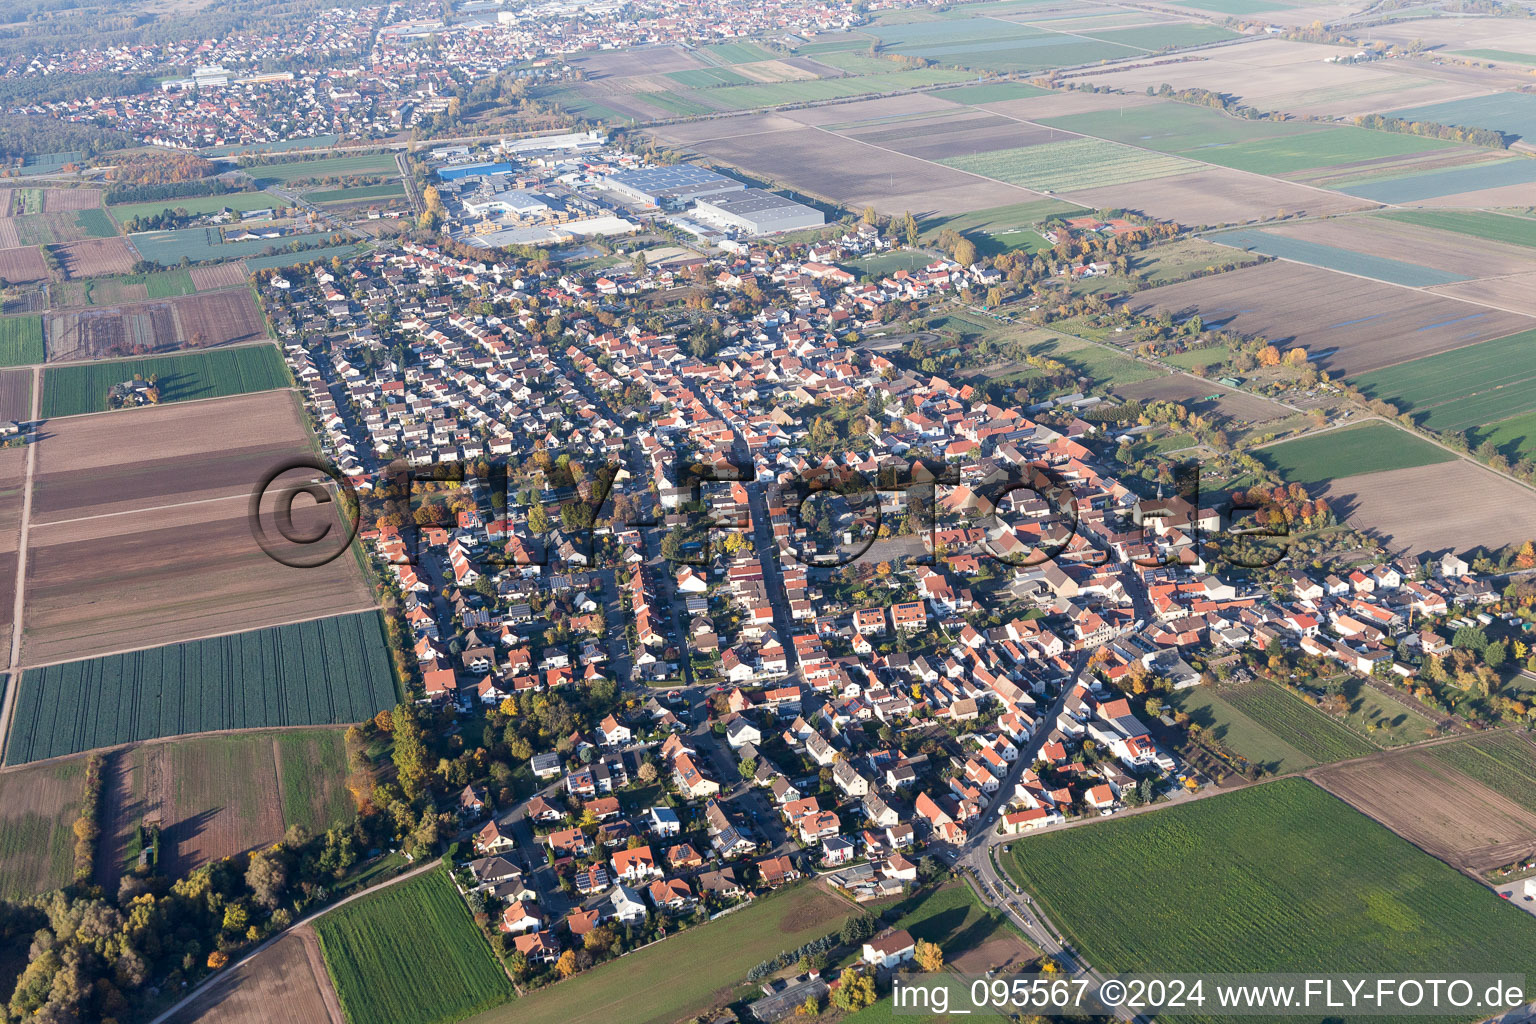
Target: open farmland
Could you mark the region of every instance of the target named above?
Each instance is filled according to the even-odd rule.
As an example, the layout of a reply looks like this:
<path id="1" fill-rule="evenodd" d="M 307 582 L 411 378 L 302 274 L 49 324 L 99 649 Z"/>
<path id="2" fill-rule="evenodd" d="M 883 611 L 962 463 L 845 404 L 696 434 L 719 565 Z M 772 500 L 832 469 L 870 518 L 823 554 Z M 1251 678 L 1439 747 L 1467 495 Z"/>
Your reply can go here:
<path id="1" fill-rule="evenodd" d="M 226 209 L 242 212 L 275 208 L 287 204 L 270 193 L 262 191 L 248 192 L 234 192 L 208 196 L 181 197 L 172 199 L 120 204 L 108 207 L 108 212 L 120 223 L 139 217 L 153 217 L 167 210 L 183 210 L 190 214 L 210 214 Z"/>
<path id="2" fill-rule="evenodd" d="M 1468 235 L 1484 241 L 1536 248 L 1536 218 L 1506 215 L 1492 212 L 1468 210 L 1395 210 L 1382 213 L 1381 217 L 1413 224 L 1441 231 Z"/>
<path id="3" fill-rule="evenodd" d="M 1430 854 L 1477 874 L 1511 862 L 1536 851 L 1536 813 L 1457 770 L 1455 764 L 1470 755 L 1458 752 L 1462 742 L 1400 752 L 1391 757 L 1321 769 L 1308 774 L 1318 784 Z M 1482 757 L 1473 747 L 1470 757 Z"/>
<path id="4" fill-rule="evenodd" d="M 42 320 L 39 316 L 28 316 L 0 317 L 0 367 L 29 365 L 43 362 L 45 355 Z"/>
<path id="5" fill-rule="evenodd" d="M 1178 691 L 1169 695 L 1166 703 L 1169 708 L 1187 715 L 1191 723 L 1200 726 L 1206 736 L 1218 742 L 1223 749 L 1241 757 L 1271 773 L 1285 773 L 1299 771 L 1316 764 L 1316 760 L 1283 740 L 1265 725 L 1246 714 L 1213 687 L 1201 686 Z"/>
<path id="6" fill-rule="evenodd" d="M 391 182 L 376 185 L 314 191 L 305 194 L 303 199 L 316 204 L 365 202 L 377 199 L 403 197 L 405 193 L 404 186 L 399 182 Z"/>
<path id="7" fill-rule="evenodd" d="M 1463 459 L 1455 461 L 1333 479 L 1321 491 L 1337 515 L 1355 527 L 1381 538 L 1394 549 L 1414 553 L 1470 550 L 1480 546 L 1494 549 L 1529 540 L 1529 524 L 1536 520 L 1536 497 L 1528 488 Z"/>
<path id="8" fill-rule="evenodd" d="M 54 246 L 66 279 L 72 279 L 130 273 L 135 259 L 122 238 L 109 238 L 84 240 Z"/>
<path id="9" fill-rule="evenodd" d="M 1199 168 L 1193 162 L 1093 139 L 1077 139 L 1068 141 L 947 158 L 940 162 L 951 167 L 1036 190 L 1066 192 L 1124 184 L 1186 173 Z"/>
<path id="10" fill-rule="evenodd" d="M 217 227 L 193 227 L 165 231 L 142 232 L 128 236 L 131 243 L 144 259 L 166 266 L 180 265 L 184 258 L 194 263 L 285 253 L 291 246 L 314 247 L 340 236 L 325 231 L 227 242 Z M 299 253 L 299 262 L 314 259 L 319 256 Z"/>
<path id="11" fill-rule="evenodd" d="M 901 122 L 887 125 L 878 124 L 839 130 L 841 134 L 866 144 L 927 160 L 946 160 L 954 158 L 1075 139 L 1069 133 L 1022 123 L 1006 117 L 979 112 Z"/>
<path id="12" fill-rule="evenodd" d="M 26 245 L 62 243 L 90 238 L 108 238 L 116 235 L 116 228 L 101 209 L 84 209 L 86 210 L 36 213 L 9 218 L 9 223 L 14 232 L 15 240 L 12 244 Z"/>
<path id="13" fill-rule="evenodd" d="M 1211 234 L 1205 237 L 1216 243 L 1327 269 L 1409 287 L 1422 287 L 1468 280 L 1467 275 L 1439 270 L 1406 261 L 1368 254 L 1337 246 L 1324 244 L 1270 230 L 1241 229 Z"/>
<path id="14" fill-rule="evenodd" d="M 1140 313 L 1168 310 L 1177 318 L 1198 312 L 1206 325 L 1266 338 L 1283 350 L 1299 346 L 1335 376 L 1358 373 L 1530 329 L 1536 322 L 1528 317 L 1289 262 L 1274 262 L 1137 293 L 1125 302 L 1128 309 Z"/>
<path id="15" fill-rule="evenodd" d="M 684 146 L 724 164 L 742 167 L 756 176 L 854 208 L 871 205 L 884 212 L 899 215 L 910 210 L 916 217 L 960 214 L 1042 198 L 1036 193 L 867 145 L 773 115 L 665 127 L 652 133 L 672 146 Z M 816 108 L 815 112 L 825 115 L 837 108 Z"/>
<path id="16" fill-rule="evenodd" d="M 1406 221 L 1391 214 L 1340 218 L 1273 225 L 1262 232 L 1268 241 L 1280 238 L 1342 251 L 1333 255 L 1342 262 L 1334 268 L 1398 283 L 1418 286 L 1487 277 L 1500 277 L 1532 269 L 1532 253 L 1523 246 L 1505 244 Z M 1401 263 L 1412 276 L 1398 277 L 1381 270 Z M 1326 266 L 1331 264 L 1299 254 L 1291 258 Z M 1450 281 L 1431 280 L 1437 276 Z"/>
<path id="17" fill-rule="evenodd" d="M 345 787 L 346 757 L 341 733 L 333 729 L 304 729 L 273 733 L 249 733 L 182 740 L 172 743 L 148 743 L 111 756 L 103 793 L 102 839 L 97 864 L 97 881 L 112 890 L 129 861 L 132 840 L 140 823 L 148 820 L 160 823 L 160 870 L 169 877 L 180 877 L 203 865 L 279 841 L 289 826 L 298 824 L 315 834 L 353 817 L 353 802 Z"/>
<path id="18" fill-rule="evenodd" d="M 988 255 L 1020 249 L 1032 251 L 1049 248 L 1049 244 L 1035 227 L 1039 222 L 1052 214 L 1074 211 L 1076 207 L 1056 200 L 1042 199 L 1008 206 L 945 217 L 936 217 L 923 221 L 920 226 L 925 241 L 932 243 L 943 229 L 954 230 L 972 240 L 981 254 Z"/>
<path id="19" fill-rule="evenodd" d="M 1392 973 L 1432 970 L 1449 961 L 1468 971 L 1507 971 L 1510 950 L 1536 944 L 1536 920 L 1306 781 L 1289 778 L 1138 816 L 1014 841 L 1009 868 L 1092 963 L 1106 971 L 1301 971 L 1326 962 L 1330 970 Z M 1177 914 L 1181 926 L 1172 931 L 1157 924 Z"/>
<path id="20" fill-rule="evenodd" d="M 1254 395 L 1230 389 L 1215 382 L 1185 374 L 1171 374 L 1117 387 L 1116 392 L 1121 396 L 1145 401 L 1150 400 L 1176 401 L 1197 412 L 1214 411 L 1218 414 L 1246 423 L 1257 423 L 1284 417 L 1292 411 L 1282 405 Z"/>
<path id="21" fill-rule="evenodd" d="M 1439 432 L 1484 429 L 1498 420 L 1536 411 L 1536 396 L 1531 385 L 1536 379 L 1536 329 L 1364 374 L 1355 379 L 1356 386 L 1369 397 L 1389 401 L 1399 409 L 1413 414 L 1417 422 Z"/>
<path id="22" fill-rule="evenodd" d="M 349 1024 L 452 1024 L 470 1014 L 503 1003 L 513 995 L 511 983 L 471 919 L 468 909 L 443 871 L 433 871 L 374 893 L 321 917 L 315 924 L 325 960 Z"/>
<path id="23" fill-rule="evenodd" d="M 224 498 L 244 502 L 259 479 L 276 465 L 310 450 L 296 395 L 275 391 L 186 406 L 165 406 L 50 421 L 38 450 L 33 487 L 32 523 L 35 528 L 62 521 Z"/>
<path id="24" fill-rule="evenodd" d="M 0 369 L 0 421 L 26 420 L 31 418 L 33 384 L 31 371 L 24 369 Z"/>
<path id="25" fill-rule="evenodd" d="M 1513 186 L 1521 186 L 1516 192 L 1528 196 L 1530 183 L 1536 182 L 1536 159 L 1491 160 L 1449 169 L 1436 169 L 1355 184 L 1340 184 L 1334 187 L 1349 194 L 1383 203 L 1407 204 L 1432 200 L 1441 200 L 1467 193 L 1475 205 L 1500 205 L 1478 195 Z"/>
<path id="26" fill-rule="evenodd" d="M 169 1019 L 169 1024 L 347 1024 L 325 969 L 312 928 L 308 925 L 293 929 L 246 964 L 228 971 Z"/>
<path id="27" fill-rule="evenodd" d="M 1054 32 L 993 17 L 959 17 L 945 21 L 902 24 L 878 24 L 867 30 L 880 37 L 884 51 L 929 59 L 942 66 L 953 66 L 981 70 L 1027 72 L 1129 56 L 1146 52 L 1141 46 L 1098 38 Z"/>
<path id="28" fill-rule="evenodd" d="M 1502 92 L 1488 95 L 1429 105 L 1394 109 L 1387 111 L 1390 116 L 1411 121 L 1424 121 L 1461 126 L 1491 129 L 1510 137 L 1528 140 L 1536 137 L 1536 96 L 1512 92 Z"/>
<path id="29" fill-rule="evenodd" d="M 0 899 L 16 900 L 58 888 L 73 880 L 74 820 L 78 815 L 84 787 L 84 759 L 74 759 L 53 764 L 34 766 L 14 771 L 0 772 Z"/>
<path id="30" fill-rule="evenodd" d="M 1325 216 L 1373 207 L 1371 202 L 1239 171 L 1198 165 L 1194 172 L 1146 181 L 1076 191 L 1068 198 L 1090 208 L 1127 209 L 1192 226 L 1238 224 L 1285 215 Z"/>
<path id="31" fill-rule="evenodd" d="M 1372 421 L 1316 433 L 1256 450 L 1254 455 L 1287 481 L 1305 484 L 1317 484 L 1342 478 L 1455 461 L 1457 456 L 1392 424 L 1382 421 Z"/>
<path id="32" fill-rule="evenodd" d="M 398 700 L 378 612 L 362 612 L 82 661 L 55 664 L 22 672 L 14 721 L 6 753 L 7 764 L 17 764 L 161 737 L 230 730 L 360 722 Z"/>
<path id="33" fill-rule="evenodd" d="M 194 289 L 198 291 L 206 291 L 245 284 L 247 271 L 242 262 L 236 262 L 190 268 L 187 272 Z"/>
<path id="34" fill-rule="evenodd" d="M 1529 739 L 1514 733 L 1503 733 L 1498 735 L 1478 738 L 1460 743 L 1436 746 L 1427 751 L 1429 755 L 1508 798 L 1526 811 L 1536 813 L 1536 748 Z"/>
<path id="35" fill-rule="evenodd" d="M 371 604 L 355 559 L 343 555 L 320 569 L 294 569 L 275 562 L 258 546 L 247 518 L 249 497 L 260 476 L 293 456 L 311 453 L 309 437 L 292 392 L 277 391 L 210 402 L 139 409 L 51 423 L 55 434 L 40 441 L 30 549 L 24 656 L 29 664 L 76 658 L 361 609 Z M 296 525 L 304 531 L 335 523 L 335 508 L 300 504 L 295 505 Z"/>
<path id="36" fill-rule="evenodd" d="M 544 989 L 472 1018 L 470 1024 L 605 1024 L 622 1018 L 626 1024 L 669 1024 L 728 1001 L 753 965 L 838 930 L 847 918 L 860 912 L 814 883 L 803 883 L 758 899 L 749 906 L 710 923 L 685 930 L 656 945 L 603 964 L 561 985 Z M 678 973 L 678 963 L 700 964 L 702 968 Z"/>
<path id="37" fill-rule="evenodd" d="M 323 181 L 348 177 L 398 174 L 398 168 L 392 155 L 387 153 L 363 153 L 324 157 L 316 159 L 279 162 L 252 162 L 242 169 L 259 181 L 273 181 L 284 184 L 302 181 Z"/>
<path id="38" fill-rule="evenodd" d="M 221 291 L 194 294 L 118 306 L 52 311 L 44 321 L 49 361 L 87 360 L 188 347 L 202 348 L 267 338 L 265 321 L 249 288 L 242 287 Z"/>
<path id="39" fill-rule="evenodd" d="M 1262 682 L 1229 688 L 1223 693 L 1235 706 L 1286 742 L 1320 764 L 1361 756 L 1376 750 L 1372 744 L 1297 696 L 1279 687 Z"/>
<path id="40" fill-rule="evenodd" d="M 184 267 L 171 270 L 140 274 L 125 274 L 107 278 L 58 284 L 52 291 L 55 306 L 77 306 L 86 305 L 107 306 L 193 294 L 197 290 L 192 281 L 191 271 Z"/>
<path id="41" fill-rule="evenodd" d="M 133 379 L 135 374 L 158 375 L 162 404 L 234 395 L 292 387 L 292 379 L 276 348 L 269 345 L 254 345 L 228 349 L 134 359 L 51 366 L 44 372 L 43 417 L 54 417 L 106 411 L 106 394 L 113 384 Z"/>
<path id="42" fill-rule="evenodd" d="M 926 86 L 967 80 L 970 76 L 962 72 L 939 69 L 919 69 L 907 71 L 894 71 L 877 75 L 762 83 L 714 88 L 703 95 L 718 108 L 742 110 L 890 92 Z"/>
<path id="43" fill-rule="evenodd" d="M 20 246 L 12 248 L 0 250 L 0 278 L 9 283 L 21 283 L 46 279 L 49 275 L 40 250 L 37 246 Z"/>

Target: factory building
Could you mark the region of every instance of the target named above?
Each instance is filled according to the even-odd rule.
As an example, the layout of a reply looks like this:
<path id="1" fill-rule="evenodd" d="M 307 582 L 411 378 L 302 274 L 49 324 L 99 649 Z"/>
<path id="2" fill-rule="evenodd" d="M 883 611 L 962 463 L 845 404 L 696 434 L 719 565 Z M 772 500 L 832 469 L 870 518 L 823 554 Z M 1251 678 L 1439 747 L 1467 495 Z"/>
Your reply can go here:
<path id="1" fill-rule="evenodd" d="M 699 200 L 693 212 L 696 218 L 710 225 L 750 235 L 766 235 L 793 230 L 824 225 L 825 217 L 819 210 L 793 201 L 770 191 L 758 189 L 746 189 Z"/>
<path id="2" fill-rule="evenodd" d="M 649 206 L 668 208 L 680 208 L 695 200 L 730 192 L 738 192 L 747 188 L 742 182 L 698 166 L 684 164 L 673 166 L 662 166 L 624 171 L 608 176 L 606 184 L 629 200 Z"/>

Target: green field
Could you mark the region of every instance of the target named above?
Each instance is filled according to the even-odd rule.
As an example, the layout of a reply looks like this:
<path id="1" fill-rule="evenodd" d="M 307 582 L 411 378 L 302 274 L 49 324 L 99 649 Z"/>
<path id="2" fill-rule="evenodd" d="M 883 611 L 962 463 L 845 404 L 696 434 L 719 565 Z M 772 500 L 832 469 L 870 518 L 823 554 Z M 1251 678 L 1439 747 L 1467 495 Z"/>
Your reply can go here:
<path id="1" fill-rule="evenodd" d="M 1409 287 L 1425 287 L 1469 280 L 1467 276 L 1401 260 L 1388 258 L 1272 233 L 1257 229 L 1238 229 L 1213 233 L 1202 236 L 1213 242 L 1235 248 Z"/>
<path id="2" fill-rule="evenodd" d="M 36 315 L 0 317 L 0 367 L 37 364 L 44 362 L 45 352 L 42 318 Z"/>
<path id="3" fill-rule="evenodd" d="M 1213 25 L 1182 23 L 1165 24 L 1122 29 L 1092 30 L 1084 33 L 1102 41 L 1126 45 L 1154 51 L 1195 46 L 1231 39 L 1238 38 L 1238 33 Z"/>
<path id="4" fill-rule="evenodd" d="M 78 164 L 85 159 L 83 151 L 63 151 L 59 152 L 35 154 L 29 153 L 24 158 L 21 169 L 21 175 L 31 175 L 57 172 L 65 165 L 71 163 Z"/>
<path id="5" fill-rule="evenodd" d="M 1123 819 L 1018 840 L 1014 843 L 1009 871 L 1041 902 L 1048 914 L 1094 966 L 1104 972 L 1248 972 L 1317 970 L 1394 973 L 1443 970 L 1447 963 L 1466 973 L 1518 971 L 1525 961 L 1511 952 L 1536 948 L 1536 919 L 1498 899 L 1491 891 L 1424 853 L 1305 780 L 1284 779 Z"/>
<path id="6" fill-rule="evenodd" d="M 341 732 L 332 730 L 284 731 L 274 736 L 279 762 L 283 767 L 280 791 L 281 810 L 285 825 L 300 824 L 317 836 L 331 825 L 349 820 L 354 816 L 354 803 L 342 783 L 349 771 L 344 739 Z"/>
<path id="7" fill-rule="evenodd" d="M 1063 201 L 1044 199 L 948 216 L 926 218 L 919 223 L 925 241 L 931 242 L 944 228 L 952 229 L 972 240 L 982 255 L 994 255 L 1001 252 L 1022 249 L 1033 252 L 1052 247 L 1034 227 L 1051 214 L 1075 212 L 1081 208 Z"/>
<path id="8" fill-rule="evenodd" d="M 73 879 L 74 820 L 78 816 L 84 783 L 84 760 L 79 758 L 0 774 L 0 899 L 21 899 L 64 886 Z"/>
<path id="9" fill-rule="evenodd" d="M 359 722 L 398 702 L 396 689 L 384 642 L 380 615 L 370 611 L 27 670 L 22 676 L 5 763 L 18 764 L 147 739 L 213 731 Z"/>
<path id="10" fill-rule="evenodd" d="M 1001 912 L 982 906 L 972 889 L 963 882 L 951 882 L 929 890 L 900 904 L 896 909 L 900 914 L 890 927 L 908 930 L 916 938 L 936 943 L 940 946 L 949 962 L 996 937 L 1013 937 L 1025 949 L 1030 948 L 1012 929 Z"/>
<path id="11" fill-rule="evenodd" d="M 139 233 L 128 236 L 130 242 L 144 259 L 166 266 L 179 265 L 184 258 L 193 263 L 230 260 L 255 256 L 275 255 L 295 244 L 310 245 L 333 238 L 333 232 L 318 232 L 267 239 L 262 238 L 227 242 L 218 227 L 192 227 L 181 229 Z"/>
<path id="12" fill-rule="evenodd" d="M 1274 685 L 1256 684 L 1232 689 L 1225 695 L 1232 704 L 1290 745 L 1318 763 L 1324 763 L 1362 756 L 1374 752 L 1377 748 L 1298 696 Z M 1368 699 L 1382 696 L 1355 680 L 1361 692 L 1352 693 L 1346 686 L 1346 696 L 1362 718 L 1381 719 L 1388 709 Z M 1411 713 L 1399 707 L 1405 722 Z M 1412 718 L 1423 721 L 1416 713 Z"/>
<path id="13" fill-rule="evenodd" d="M 1213 164 L 1270 175 L 1281 175 L 1451 147 L 1456 144 L 1425 137 L 1371 130 L 1350 126 L 1338 126 L 1303 133 L 1202 149 L 1198 157 Z"/>
<path id="14" fill-rule="evenodd" d="M 307 201 L 318 204 L 359 202 L 371 199 L 401 197 L 405 195 L 404 185 L 399 182 L 389 182 L 380 184 L 318 191 L 306 193 L 302 196 Z"/>
<path id="15" fill-rule="evenodd" d="M 599 966 L 568 981 L 546 988 L 474 1018 L 470 1024 L 671 1024 L 701 1012 L 740 985 L 750 969 L 758 963 L 840 929 L 846 918 L 861 913 L 842 899 L 809 883 L 778 891 L 716 921 L 679 932 L 663 942 Z"/>
<path id="16" fill-rule="evenodd" d="M 1508 136 L 1517 136 L 1526 139 L 1536 137 L 1536 95 L 1517 92 L 1497 92 L 1487 95 L 1438 103 L 1391 111 L 1391 117 L 1412 121 L 1423 121 L 1496 130 Z"/>
<path id="17" fill-rule="evenodd" d="M 297 138 L 260 143 L 234 144 L 206 148 L 198 151 L 202 155 L 210 157 L 249 154 L 274 153 L 307 148 L 324 148 L 335 145 L 341 138 L 333 133 L 319 136 Z"/>
<path id="18" fill-rule="evenodd" d="M 504 1001 L 513 995 L 512 986 L 444 871 L 436 870 L 376 892 L 319 918 L 314 926 L 330 974 L 349 1024 L 449 1024 Z"/>
<path id="19" fill-rule="evenodd" d="M 902 270 L 912 272 L 932 262 L 934 258 L 930 253 L 910 250 L 898 250 L 890 252 L 862 257 L 848 262 L 848 268 L 859 274 L 880 277 Z"/>
<path id="20" fill-rule="evenodd" d="M 880 38 L 883 50 L 929 59 L 941 65 L 998 71 L 1030 71 L 1134 55 L 1144 52 L 1141 48 L 1082 36 L 1068 35 L 985 16 L 981 8 L 967 6 L 948 19 L 897 24 L 891 21 L 870 28 Z"/>
<path id="21" fill-rule="evenodd" d="M 1426 751 L 1432 757 L 1500 793 L 1529 810 L 1536 813 L 1536 749 L 1529 740 L 1513 733 L 1502 733 L 1497 735 L 1479 738 L 1466 742 L 1433 746 Z"/>
<path id="22" fill-rule="evenodd" d="M 776 59 L 777 55 L 751 42 L 729 42 L 701 47 L 696 51 L 708 60 L 723 64 L 744 64 Z"/>
<path id="23" fill-rule="evenodd" d="M 292 253 L 279 253 L 271 255 L 245 258 L 244 264 L 248 272 L 263 269 L 282 268 L 315 262 L 328 262 L 335 257 L 340 257 L 344 260 L 359 250 L 359 246 L 348 244 L 344 245 L 319 247 Z"/>
<path id="24" fill-rule="evenodd" d="M 1068 141 L 946 158 L 938 162 L 958 169 L 1009 183 L 1047 191 L 1074 191 L 1129 183 L 1187 173 L 1199 169 L 1198 164 L 1177 157 L 1144 151 L 1096 139 L 1077 139 Z"/>
<path id="25" fill-rule="evenodd" d="M 1274 774 L 1295 772 L 1311 767 L 1319 762 L 1282 739 L 1218 694 L 1213 687 L 1201 686 L 1178 691 L 1169 695 L 1166 704 L 1173 710 L 1184 713 L 1223 748 Z"/>
<path id="26" fill-rule="evenodd" d="M 964 73 L 940 69 L 923 69 L 855 77 L 730 86 L 711 89 L 707 94 L 710 101 L 728 109 L 746 109 L 890 92 L 963 80 L 971 76 Z"/>
<path id="27" fill-rule="evenodd" d="M 1436 431 L 1485 430 L 1497 421 L 1536 411 L 1536 390 L 1530 386 L 1536 379 L 1536 329 L 1365 373 L 1350 381 L 1371 398 L 1389 401 L 1400 410 L 1412 413 L 1418 422 Z"/>
<path id="28" fill-rule="evenodd" d="M 630 115 L 621 113 L 606 106 L 577 87 L 563 87 L 541 94 L 541 98 L 555 102 L 574 117 L 594 121 L 625 122 L 633 119 Z"/>
<path id="29" fill-rule="evenodd" d="M 252 164 L 243 170 L 257 180 L 285 183 L 323 178 L 397 173 L 398 168 L 393 156 L 387 153 L 363 153 L 309 160 Z"/>
<path id="30" fill-rule="evenodd" d="M 1109 348 L 1079 339 L 1062 337 L 1031 347 L 1031 354 L 1047 356 L 1063 363 L 1076 372 L 1091 379 L 1097 383 L 1110 388 L 1160 376 L 1162 371 Z"/>
<path id="31" fill-rule="evenodd" d="M 1498 49 L 1472 49 L 1468 50 L 1452 51 L 1453 55 L 1468 57 L 1480 60 L 1522 64 L 1530 66 L 1536 66 L 1536 55 Z"/>
<path id="32" fill-rule="evenodd" d="M 116 227 L 104 211 L 97 208 L 74 211 L 59 211 L 29 214 L 10 218 L 21 245 L 46 245 L 86 239 L 111 237 L 117 234 Z"/>
<path id="33" fill-rule="evenodd" d="M 1379 214 L 1386 218 L 1476 237 L 1486 240 L 1536 248 L 1536 219 L 1474 210 L 1399 210 Z"/>
<path id="34" fill-rule="evenodd" d="M 136 217 L 155 216 L 166 210 L 183 210 L 191 214 L 203 214 L 214 213 L 227 208 L 241 212 L 252 210 L 272 208 L 288 204 L 268 192 L 241 192 L 210 196 L 201 196 L 114 205 L 107 210 L 120 222 Z"/>
<path id="35" fill-rule="evenodd" d="M 685 95 L 659 92 L 636 93 L 636 98 L 665 111 L 685 117 L 690 117 L 714 112 L 716 108 L 687 98 Z"/>
<path id="36" fill-rule="evenodd" d="M 132 379 L 136 373 L 160 376 L 161 404 L 197 399 L 223 397 L 293 386 L 292 378 L 276 346 L 262 344 L 131 359 L 65 364 L 49 367 L 44 371 L 42 417 L 52 417 L 107 411 L 106 395 L 111 385 Z"/>
<path id="37" fill-rule="evenodd" d="M 52 287 L 51 296 L 54 306 L 113 305 L 145 299 L 161 299 L 194 294 L 196 290 L 187 268 L 176 268 L 167 271 L 143 274 L 135 274 L 62 282 Z"/>
<path id="38" fill-rule="evenodd" d="M 984 85 L 964 86 L 943 90 L 933 94 L 942 99 L 963 104 L 981 104 L 1026 98 L 1047 94 L 1048 91 L 1022 82 L 999 82 Z"/>
<path id="39" fill-rule="evenodd" d="M 1179 6 L 1236 16 L 1247 15 L 1283 9 L 1288 5 L 1277 0 L 1172 0 Z"/>
<path id="40" fill-rule="evenodd" d="M 1429 465 L 1454 460 L 1456 456 L 1400 428 L 1381 421 L 1372 421 L 1320 433 L 1256 450 L 1252 454 L 1288 482 L 1315 484 L 1362 474 Z"/>
<path id="41" fill-rule="evenodd" d="M 752 80 L 725 68 L 707 68 L 668 73 L 667 77 L 686 87 L 696 89 L 705 89 L 723 85 L 738 85 L 751 84 Z"/>
<path id="42" fill-rule="evenodd" d="M 1172 101 L 1042 119 L 1040 123 L 1085 135 L 1107 139 L 1167 153 L 1202 158 L 1205 151 L 1245 142 L 1262 141 L 1321 130 L 1317 125 L 1300 121 L 1283 122 L 1237 118 L 1216 110 Z"/>
<path id="43" fill-rule="evenodd" d="M 1510 158 L 1472 163 L 1462 167 L 1398 175 L 1387 178 L 1375 178 L 1358 184 L 1338 182 L 1329 186 L 1347 194 L 1384 203 L 1409 203 L 1462 193 L 1536 182 L 1536 160 L 1525 158 Z"/>

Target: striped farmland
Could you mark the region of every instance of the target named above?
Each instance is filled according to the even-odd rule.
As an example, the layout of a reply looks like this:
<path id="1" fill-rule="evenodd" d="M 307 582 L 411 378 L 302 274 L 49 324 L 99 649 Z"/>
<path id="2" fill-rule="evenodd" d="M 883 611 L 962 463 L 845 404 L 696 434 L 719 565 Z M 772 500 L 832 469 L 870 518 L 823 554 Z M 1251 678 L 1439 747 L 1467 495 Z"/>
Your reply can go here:
<path id="1" fill-rule="evenodd" d="M 160 737 L 227 730 L 359 722 L 396 703 L 398 698 L 378 612 L 365 612 L 26 670 L 22 675 L 6 762 L 12 765 Z"/>

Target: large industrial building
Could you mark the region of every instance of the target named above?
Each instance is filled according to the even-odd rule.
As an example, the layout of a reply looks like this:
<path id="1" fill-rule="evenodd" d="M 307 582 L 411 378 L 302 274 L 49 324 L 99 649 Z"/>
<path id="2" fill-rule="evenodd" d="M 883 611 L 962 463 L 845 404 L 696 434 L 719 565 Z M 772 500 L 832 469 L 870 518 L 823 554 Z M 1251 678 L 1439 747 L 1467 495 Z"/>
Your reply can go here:
<path id="1" fill-rule="evenodd" d="M 680 208 L 697 199 L 745 190 L 746 186 L 740 181 L 694 165 L 683 164 L 672 166 L 662 166 L 618 172 L 608 177 L 605 182 L 616 191 L 635 202 L 662 208 Z"/>
<path id="2" fill-rule="evenodd" d="M 824 225 L 825 217 L 821 211 L 763 189 L 746 189 L 699 200 L 693 212 L 696 218 L 711 225 L 751 235 L 764 235 Z"/>

